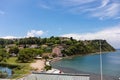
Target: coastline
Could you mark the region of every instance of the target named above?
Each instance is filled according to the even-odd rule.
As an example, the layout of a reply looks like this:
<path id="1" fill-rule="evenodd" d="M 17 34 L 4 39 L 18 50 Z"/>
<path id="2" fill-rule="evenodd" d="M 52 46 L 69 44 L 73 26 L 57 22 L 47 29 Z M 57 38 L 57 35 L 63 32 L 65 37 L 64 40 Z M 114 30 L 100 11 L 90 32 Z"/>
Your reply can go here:
<path id="1" fill-rule="evenodd" d="M 101 52 L 95 52 L 87 54 L 83 55 L 79 55 L 81 54 L 74 55 L 63 57 L 57 57 L 52 59 L 51 62 L 55 62 L 60 60 L 63 59 L 70 59 L 77 56 L 84 56 L 95 55 L 99 55 L 100 53 Z M 107 54 L 109 52 L 116 52 L 114 51 L 105 51 L 101 53 L 104 54 Z"/>
<path id="2" fill-rule="evenodd" d="M 74 56 L 67 56 L 67 57 L 57 57 L 58 58 L 48 59 L 48 62 L 50 62 L 50 65 L 52 65 L 52 70 L 51 71 L 48 71 L 48 73 L 50 72 L 50 73 L 53 73 L 54 71 L 57 71 L 57 74 L 60 71 L 63 72 L 63 75 L 65 72 L 66 74 L 89 74 L 90 75 L 90 80 L 100 80 L 100 74 L 90 73 L 90 72 L 77 71 L 76 69 L 67 68 L 60 66 L 59 65 L 57 66 L 57 65 L 55 65 L 53 66 L 52 64 L 54 64 L 54 62 L 60 61 L 58 61 L 64 59 L 64 58 L 71 58 L 76 56 L 78 56 L 78 55 L 74 55 Z M 108 75 L 103 75 L 103 80 L 118 80 L 119 77 L 115 77 L 115 76 L 108 76 Z M 45 66 L 46 61 L 43 60 Z M 42 72 L 40 70 L 37 70 L 38 72 Z M 37 65 L 37 67 L 40 67 L 41 65 L 39 66 Z M 79 56 L 82 56 L 82 55 L 79 55 Z M 39 63 L 40 65 L 41 63 Z M 95 53 L 94 54 L 96 55 Z M 38 63 L 37 64 L 38 64 Z"/>
<path id="3" fill-rule="evenodd" d="M 51 61 L 51 64 L 53 67 L 53 68 L 59 69 L 60 70 L 65 73 L 66 73 L 70 74 L 68 73 L 72 74 L 70 73 L 77 74 L 90 74 L 90 80 L 100 80 L 100 74 L 97 74 L 88 72 L 78 71 L 74 69 L 61 67 L 61 66 L 54 65 L 54 67 L 52 64 L 54 64 L 54 62 L 56 62 L 60 60 L 65 58 L 69 58 L 67 59 L 72 58 L 76 56 L 84 56 L 95 55 L 99 55 L 99 53 L 93 53 L 92 55 L 92 53 L 88 55 L 77 55 L 71 56 L 63 57 L 60 59 L 59 58 L 55 60 Z M 118 75 L 116 78 L 115 76 L 103 75 L 103 80 L 118 80 L 119 79 Z M 103 52 L 103 54 L 106 54 L 108 52 Z M 115 52 L 113 51 L 112 51 L 110 52 Z"/>
<path id="4" fill-rule="evenodd" d="M 90 74 L 90 80 L 100 80 L 100 74 L 91 73 L 87 72 L 79 71 L 73 69 L 61 67 L 59 66 L 54 67 L 56 66 L 52 66 L 52 69 L 54 69 L 64 72 L 62 73 L 75 74 Z M 50 65 L 54 64 L 54 62 L 56 62 L 65 58 L 69 58 L 67 59 L 72 58 L 76 56 L 84 56 L 95 55 L 99 55 L 98 51 L 97 53 L 93 53 L 86 55 L 78 55 L 63 57 L 58 57 L 51 59 L 49 59 Z M 103 80 L 118 80 L 118 77 L 111 76 L 105 75 L 103 75 Z M 104 54 L 108 53 L 106 52 L 102 53 Z M 40 69 L 36 71 L 41 71 L 41 69 Z M 112 50 L 112 52 L 113 52 L 113 51 Z M 45 62 L 44 61 L 44 63 L 45 63 Z"/>
<path id="5" fill-rule="evenodd" d="M 79 71 L 69 68 L 59 67 L 54 67 L 56 68 L 64 72 L 64 73 L 73 74 L 90 74 L 90 80 L 100 80 L 100 74 L 91 73 L 87 72 Z M 118 77 L 111 76 L 103 75 L 103 80 L 118 80 Z"/>

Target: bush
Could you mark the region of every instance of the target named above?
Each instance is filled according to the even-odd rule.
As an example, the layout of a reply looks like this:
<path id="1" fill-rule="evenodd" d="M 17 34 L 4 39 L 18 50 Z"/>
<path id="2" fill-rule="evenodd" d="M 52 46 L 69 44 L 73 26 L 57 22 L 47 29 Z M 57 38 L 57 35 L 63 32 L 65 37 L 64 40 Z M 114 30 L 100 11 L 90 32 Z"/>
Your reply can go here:
<path id="1" fill-rule="evenodd" d="M 42 58 L 46 60 L 49 59 L 49 55 L 48 54 L 44 54 L 43 53 Z"/>
<path id="2" fill-rule="evenodd" d="M 45 68 L 46 71 L 51 70 L 53 68 L 50 66 L 46 65 Z"/>
<path id="3" fill-rule="evenodd" d="M 8 57 L 9 59 L 8 54 L 5 49 L 0 49 L 0 62 L 5 62 Z"/>
<path id="4" fill-rule="evenodd" d="M 6 72 L 4 72 L 0 71 L 0 78 L 4 78 L 8 77 L 8 73 Z"/>

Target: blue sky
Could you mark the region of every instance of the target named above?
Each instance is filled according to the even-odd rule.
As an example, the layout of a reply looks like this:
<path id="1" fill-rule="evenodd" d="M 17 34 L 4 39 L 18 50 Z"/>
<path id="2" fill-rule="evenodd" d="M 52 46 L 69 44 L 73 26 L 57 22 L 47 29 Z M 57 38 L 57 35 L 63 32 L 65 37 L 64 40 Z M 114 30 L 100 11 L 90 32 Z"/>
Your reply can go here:
<path id="1" fill-rule="evenodd" d="M 57 36 L 72 37 L 76 39 L 82 39 L 80 40 L 91 39 L 105 39 L 116 48 L 120 48 L 120 13 L 120 0 L 0 0 L 0 37 L 3 38 L 10 38 L 29 37 L 39 36 L 44 37 Z"/>

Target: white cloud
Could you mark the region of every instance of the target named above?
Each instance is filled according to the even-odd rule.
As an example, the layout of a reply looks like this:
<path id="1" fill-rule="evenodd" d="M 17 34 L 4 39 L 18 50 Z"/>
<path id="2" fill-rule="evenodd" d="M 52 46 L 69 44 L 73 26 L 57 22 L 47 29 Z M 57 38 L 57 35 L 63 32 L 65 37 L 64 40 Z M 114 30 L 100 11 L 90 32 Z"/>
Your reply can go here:
<path id="1" fill-rule="evenodd" d="M 101 19 L 114 19 L 120 16 L 120 1 L 118 0 L 53 0 L 45 2 L 44 0 L 41 0 L 45 3 L 41 6 L 43 6 L 43 8 L 47 8 L 51 7 L 50 6 L 55 8 L 55 6 L 57 10 L 61 10 L 63 13 L 65 11 L 74 13 L 83 14 L 87 15 Z M 46 4 L 48 5 L 43 5 Z M 62 11 L 63 9 L 64 11 Z M 49 4 L 49 7 L 48 6 Z"/>
<path id="2" fill-rule="evenodd" d="M 92 33 L 80 34 L 66 34 L 61 36 L 64 37 L 73 37 L 74 39 L 81 40 L 87 40 L 100 39 L 105 39 L 106 40 L 112 45 L 116 48 L 120 48 L 119 44 L 120 46 L 120 25 L 119 25 L 117 26 L 116 26 L 112 28 L 107 29 L 99 31 L 99 32 Z"/>
<path id="3" fill-rule="evenodd" d="M 119 12 L 120 14 L 120 0 L 50 0 L 46 1 L 44 0 L 40 0 L 40 4 L 39 6 L 44 9 L 53 9 L 58 11 L 60 10 L 62 12 L 67 12 L 80 14 L 89 15 L 90 17 L 94 17 L 102 20 L 105 19 L 118 19 L 116 18 L 120 16 Z"/>
<path id="4" fill-rule="evenodd" d="M 61 0 L 61 4 L 64 6 L 76 6 L 89 3 L 96 1 L 94 0 Z"/>
<path id="5" fill-rule="evenodd" d="M 96 8 L 94 11 L 93 9 L 92 16 L 102 18 L 115 18 L 119 16 L 120 9 L 118 8 L 120 8 L 120 4 L 118 3 L 114 3 L 110 4 L 106 6 L 101 8 Z"/>
<path id="6" fill-rule="evenodd" d="M 100 19 L 106 19 L 107 18 L 108 19 L 113 18 L 114 19 L 120 16 L 119 12 L 120 14 L 120 2 L 116 2 L 111 0 L 102 0 L 100 5 L 98 6 L 92 6 L 92 4 L 81 5 L 73 8 L 71 9 L 70 10 L 74 12 L 80 13 L 84 14 L 82 13 L 85 13 L 93 17 L 96 17 Z M 94 4 L 99 3 L 101 2 L 98 2 L 94 1 L 93 4 L 96 3 Z"/>
<path id="7" fill-rule="evenodd" d="M 26 37 L 31 37 L 40 36 L 44 34 L 45 33 L 41 30 L 36 31 L 38 30 L 31 30 L 30 32 L 29 30 Z"/>
<path id="8" fill-rule="evenodd" d="M 8 36 L 0 37 L 0 38 L 7 39 L 12 39 L 19 38 L 32 37 L 37 37 L 41 36 L 46 32 L 44 32 L 41 30 L 30 30 L 32 31 L 28 31 L 26 36 L 19 37 L 15 36 Z"/>
<path id="9" fill-rule="evenodd" d="M 103 7 L 107 6 L 107 4 L 111 1 L 109 0 L 102 0 L 102 6 L 101 4 L 100 8 Z"/>
<path id="10" fill-rule="evenodd" d="M 4 37 L 0 37 L 6 39 L 12 39 L 19 38 L 21 37 L 10 36 L 6 36 Z"/>

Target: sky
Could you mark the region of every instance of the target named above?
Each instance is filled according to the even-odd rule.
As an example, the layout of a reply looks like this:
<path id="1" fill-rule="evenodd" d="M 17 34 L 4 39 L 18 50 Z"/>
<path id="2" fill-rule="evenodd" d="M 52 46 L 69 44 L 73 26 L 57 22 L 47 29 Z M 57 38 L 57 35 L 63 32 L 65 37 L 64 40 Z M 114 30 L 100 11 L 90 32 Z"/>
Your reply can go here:
<path id="1" fill-rule="evenodd" d="M 14 38 L 33 37 L 39 37 L 37 36 L 44 37 L 56 36 L 69 37 L 73 37 L 74 39 L 81 40 L 106 39 L 112 46 L 116 48 L 120 48 L 120 0 L 0 0 L 0 38 Z"/>

